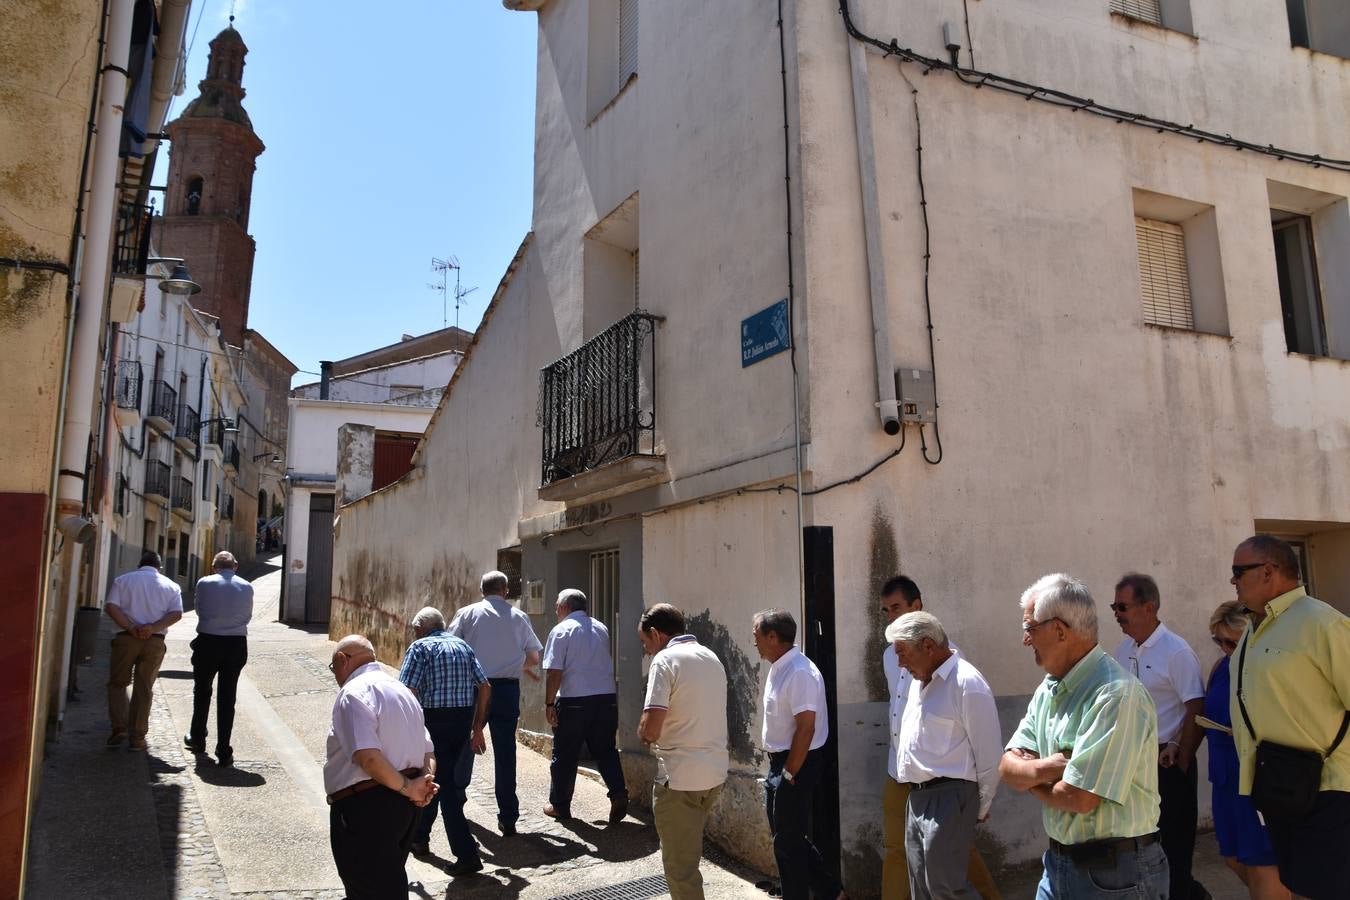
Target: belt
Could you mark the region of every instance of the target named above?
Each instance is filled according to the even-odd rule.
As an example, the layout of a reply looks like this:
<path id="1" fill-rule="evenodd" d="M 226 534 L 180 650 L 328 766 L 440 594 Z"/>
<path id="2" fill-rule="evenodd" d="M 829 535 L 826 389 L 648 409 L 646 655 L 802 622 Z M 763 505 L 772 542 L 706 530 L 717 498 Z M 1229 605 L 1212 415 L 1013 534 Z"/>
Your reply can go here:
<path id="1" fill-rule="evenodd" d="M 376 779 L 365 779 L 337 791 L 327 796 L 327 803 L 331 805 L 350 797 L 381 785 Z M 400 771 L 403 776 L 410 778 L 415 778 L 421 774 L 421 768 L 409 768 Z"/>
<path id="2" fill-rule="evenodd" d="M 116 632 L 114 636 L 130 635 L 131 633 L 125 630 L 121 630 Z M 165 639 L 165 634 L 155 633 L 149 637 L 154 638 Z"/>
<path id="3" fill-rule="evenodd" d="M 952 777 L 940 776 L 924 782 L 916 783 L 911 783 L 910 787 L 911 791 L 918 791 L 933 788 L 947 784 L 960 782 L 973 783 L 966 779 L 961 779 Z"/>
<path id="4" fill-rule="evenodd" d="M 519 683 L 519 678 L 505 677 L 493 677 L 488 679 L 489 683 Z"/>
<path id="5" fill-rule="evenodd" d="M 1118 853 L 1135 850 L 1140 850 L 1158 841 L 1158 832 L 1129 838 L 1112 838 L 1073 844 L 1063 844 L 1051 838 L 1049 842 L 1051 851 L 1068 858 L 1076 863 L 1089 864 L 1113 860 Z"/>

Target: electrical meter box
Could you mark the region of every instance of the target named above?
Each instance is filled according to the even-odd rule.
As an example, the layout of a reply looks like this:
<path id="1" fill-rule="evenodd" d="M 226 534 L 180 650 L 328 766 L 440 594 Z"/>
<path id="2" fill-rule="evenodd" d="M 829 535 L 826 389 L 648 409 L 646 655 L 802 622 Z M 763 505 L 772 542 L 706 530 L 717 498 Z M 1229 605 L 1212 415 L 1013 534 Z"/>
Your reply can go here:
<path id="1" fill-rule="evenodd" d="M 523 586 L 522 597 L 523 611 L 529 615 L 541 615 L 546 612 L 545 593 L 545 582 L 541 580 L 526 580 Z"/>
<path id="2" fill-rule="evenodd" d="M 896 391 L 901 421 L 908 423 L 932 423 L 936 421 L 936 408 L 935 389 L 932 371 L 901 366 L 895 373 Z"/>

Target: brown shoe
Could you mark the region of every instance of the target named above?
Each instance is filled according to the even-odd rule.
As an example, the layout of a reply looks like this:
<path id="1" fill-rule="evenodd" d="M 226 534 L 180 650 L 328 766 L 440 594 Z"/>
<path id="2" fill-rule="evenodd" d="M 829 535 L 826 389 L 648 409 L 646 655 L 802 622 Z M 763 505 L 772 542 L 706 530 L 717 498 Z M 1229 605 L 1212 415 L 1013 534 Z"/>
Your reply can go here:
<path id="1" fill-rule="evenodd" d="M 145 737 L 132 737 L 127 748 L 131 751 L 143 751 L 147 749 L 147 742 Z"/>
<path id="2" fill-rule="evenodd" d="M 616 824 L 622 821 L 627 815 L 629 802 L 627 796 L 611 800 L 610 811 L 608 821 L 612 824 Z"/>
<path id="3" fill-rule="evenodd" d="M 556 809 L 552 804 L 547 804 L 543 809 L 543 814 L 553 819 L 563 820 L 572 818 L 570 811 Z"/>
<path id="4" fill-rule="evenodd" d="M 106 746 L 110 748 L 119 746 L 126 738 L 127 734 L 125 730 L 115 730 L 111 732 L 106 741 Z"/>

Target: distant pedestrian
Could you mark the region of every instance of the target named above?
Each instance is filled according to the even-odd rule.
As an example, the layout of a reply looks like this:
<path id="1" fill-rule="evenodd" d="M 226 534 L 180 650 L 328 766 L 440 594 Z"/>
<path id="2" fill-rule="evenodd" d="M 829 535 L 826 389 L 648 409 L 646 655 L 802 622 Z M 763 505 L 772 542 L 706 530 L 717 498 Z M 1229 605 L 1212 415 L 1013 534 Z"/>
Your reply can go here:
<path id="1" fill-rule="evenodd" d="M 1249 625 L 1245 610 L 1239 601 L 1231 600 L 1219 605 L 1209 621 L 1212 639 L 1222 652 L 1210 675 L 1203 713 L 1207 719 L 1229 730 L 1209 729 L 1209 778 L 1212 788 L 1212 808 L 1216 838 L 1222 859 L 1247 887 L 1251 900 L 1290 900 L 1290 891 L 1281 883 L 1270 837 L 1249 797 L 1238 793 L 1239 762 L 1233 737 L 1230 709 L 1231 685 L 1230 661 L 1238 642 Z"/>
<path id="2" fill-rule="evenodd" d="M 1159 837 L 1169 865 L 1170 900 L 1202 900 L 1210 895 L 1191 875 L 1198 814 L 1198 771 L 1193 762 L 1204 733 L 1194 719 L 1204 706 L 1204 690 L 1198 656 L 1188 643 L 1159 620 L 1161 596 L 1156 580 L 1145 574 L 1132 573 L 1123 576 L 1117 584 L 1111 609 L 1124 636 L 1113 656 L 1120 665 L 1141 680 L 1154 702 L 1158 724 L 1158 787 L 1160 798 Z"/>
<path id="3" fill-rule="evenodd" d="M 810 812 L 822 774 L 823 748 L 829 736 L 827 697 L 823 677 L 815 664 L 794 646 L 798 627 L 789 612 L 778 608 L 758 612 L 753 619 L 753 637 L 758 654 L 771 664 L 762 699 L 762 744 L 769 757 L 769 772 L 766 782 L 766 807 L 784 900 L 844 897 L 844 892 L 835 871 L 827 865 L 808 834 Z"/>
<path id="4" fill-rule="evenodd" d="M 420 812 L 436 795 L 436 761 L 419 702 L 407 688 L 384 672 L 367 637 L 352 634 L 339 642 L 328 665 L 341 688 L 333 706 L 331 727 L 327 737 L 324 782 L 330 808 L 330 844 L 336 866 L 349 900 L 384 900 L 407 897 L 408 887 L 405 865 Z"/>
<path id="5" fill-rule="evenodd" d="M 1350 742 L 1344 741 L 1350 724 L 1350 620 L 1327 604 L 1308 595 L 1302 585 L 1298 558 L 1289 543 L 1266 534 L 1245 539 L 1234 551 L 1231 580 L 1239 600 L 1252 615 L 1253 624 L 1238 641 L 1230 710 L 1239 765 L 1239 793 L 1249 795 L 1268 827 L 1282 882 L 1296 895 L 1314 900 L 1345 898 L 1350 877 Z M 1298 796 L 1301 785 L 1307 788 L 1306 803 Z"/>
<path id="6" fill-rule="evenodd" d="M 617 701 L 609 634 L 605 625 L 588 616 L 585 593 L 570 588 L 559 593 L 555 606 L 558 623 L 551 631 L 544 648 L 543 665 L 546 672 L 546 717 L 554 732 L 549 802 L 543 810 L 546 815 L 560 819 L 570 818 L 577 766 L 583 743 L 596 762 L 610 798 L 609 823 L 618 823 L 626 817 L 628 805 L 627 788 L 615 741 L 618 724 Z"/>
<path id="7" fill-rule="evenodd" d="M 442 612 L 428 606 L 419 611 L 412 621 L 415 637 L 406 652 L 398 679 L 417 697 L 422 706 L 426 728 L 431 737 L 439 769 L 438 802 L 428 805 L 421 815 L 413 836 L 412 853 L 418 857 L 430 855 L 429 840 L 439 804 L 454 862 L 448 871 L 453 875 L 471 875 L 484 869 L 477 845 L 464 814 L 474 757 L 487 749 L 483 730 L 492 690 L 472 649 L 465 641 L 446 632 Z"/>
<path id="8" fill-rule="evenodd" d="M 148 550 L 141 555 L 137 570 L 118 577 L 108 590 L 104 610 L 120 629 L 112 638 L 108 691 L 108 705 L 111 729 L 106 745 L 113 748 L 129 738 L 129 750 L 145 750 L 154 685 L 166 650 L 164 640 L 167 629 L 182 617 L 183 607 L 180 586 L 161 573 L 162 562 L 158 553 Z M 126 690 L 134 681 L 129 709 Z"/>
<path id="9" fill-rule="evenodd" d="M 520 680 L 522 672 L 536 682 L 541 679 L 535 670 L 540 662 L 542 646 L 527 615 L 507 600 L 508 577 L 500 571 L 491 571 L 482 576 L 480 583 L 483 599 L 458 610 L 446 631 L 469 642 L 492 687 L 487 722 L 493 748 L 494 784 L 499 831 L 504 835 L 515 834 L 519 811 L 516 783 L 516 733 L 520 710 Z"/>
<path id="10" fill-rule="evenodd" d="M 1138 900 L 1165 900 L 1168 896 L 1168 863 L 1158 840 L 1157 721 L 1152 700 L 1142 684 L 1099 647 L 1094 601 L 1085 585 L 1065 574 L 1046 575 L 1026 590 L 1021 597 L 1023 643 L 1032 648 L 1036 663 L 1048 673 L 1031 698 L 1026 714 L 1006 747 L 1000 766 L 1001 780 L 1017 791 L 1028 791 L 1043 804 L 1043 824 L 1050 838 L 1036 900 L 1105 900 L 1128 894 Z"/>
<path id="11" fill-rule="evenodd" d="M 910 785 L 899 780 L 898 768 L 900 730 L 914 676 L 900 664 L 894 642 L 888 641 L 882 656 L 883 670 L 887 680 L 889 696 L 889 745 L 887 757 L 887 777 L 884 783 L 883 802 L 883 836 L 885 851 L 883 859 L 882 896 L 888 900 L 910 900 L 910 888 L 906 849 L 906 820 Z M 907 612 L 924 610 L 924 602 L 918 585 L 906 575 L 897 575 L 887 580 L 882 588 L 880 604 L 888 625 Z M 977 848 L 972 843 L 967 874 L 970 883 L 984 900 L 1001 900 L 1001 895 Z M 948 643 L 952 653 L 959 656 L 961 652 L 955 643 Z"/>
<path id="12" fill-rule="evenodd" d="M 657 604 L 644 611 L 637 630 L 645 652 L 652 657 L 645 703 L 638 730 L 640 739 L 651 746 L 659 762 L 653 788 L 653 814 L 661 846 L 663 865 L 672 900 L 704 900 L 700 867 L 705 823 L 725 783 L 729 766 L 727 714 L 727 676 L 717 654 L 702 646 L 693 635 L 687 634 L 684 613 L 670 604 Z"/>
<path id="13" fill-rule="evenodd" d="M 978 669 L 953 652 L 940 621 L 928 612 L 916 611 L 901 616 L 885 630 L 901 663 L 913 676 L 901 730 L 899 776 L 911 786 L 907 802 L 906 845 L 911 896 L 919 900 L 959 900 L 979 895 L 968 875 L 977 822 L 987 821 L 998 784 L 1002 740 L 996 704 L 990 687 Z"/>
<path id="14" fill-rule="evenodd" d="M 184 736 L 184 745 L 195 753 L 204 753 L 213 684 L 217 679 L 217 730 L 216 755 L 219 766 L 232 766 L 234 757 L 231 741 L 238 680 L 247 660 L 247 628 L 252 616 L 254 591 L 250 583 L 237 575 L 238 562 L 230 551 L 219 551 L 213 559 L 214 574 L 200 579 L 196 586 L 197 635 L 191 643 L 194 682 L 193 711 L 189 732 Z"/>

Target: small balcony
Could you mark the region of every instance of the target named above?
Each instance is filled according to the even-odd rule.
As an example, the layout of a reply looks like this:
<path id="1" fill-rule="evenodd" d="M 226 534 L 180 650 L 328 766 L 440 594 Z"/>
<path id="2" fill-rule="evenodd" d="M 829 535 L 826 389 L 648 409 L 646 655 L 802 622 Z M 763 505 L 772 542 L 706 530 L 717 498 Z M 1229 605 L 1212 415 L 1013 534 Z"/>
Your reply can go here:
<path id="1" fill-rule="evenodd" d="M 113 275 L 118 276 L 145 276 L 149 255 L 151 226 L 154 215 L 154 207 L 125 203 L 118 208 L 117 231 L 113 259 Z"/>
<path id="2" fill-rule="evenodd" d="M 141 405 L 144 381 L 141 363 L 137 360 L 125 359 L 117 362 L 115 381 L 115 419 L 120 427 L 134 427 L 140 424 L 141 417 Z"/>
<path id="3" fill-rule="evenodd" d="M 565 501 L 616 495 L 666 479 L 665 457 L 656 452 L 655 367 L 655 330 L 659 317 L 639 311 L 629 314 L 563 358 L 541 370 L 537 417 L 543 440 L 540 499 Z"/>
<path id="4" fill-rule="evenodd" d="M 118 472 L 115 479 L 114 496 L 114 514 L 120 516 L 125 516 L 129 508 L 130 486 L 127 478 L 123 473 Z"/>
<path id="5" fill-rule="evenodd" d="M 198 411 L 186 403 L 180 403 L 178 409 L 178 414 L 175 429 L 175 442 L 183 449 L 189 451 L 194 450 L 199 439 L 200 419 Z"/>
<path id="6" fill-rule="evenodd" d="M 237 473 L 239 468 L 240 453 L 236 441 L 231 438 L 225 438 L 222 457 L 222 464 L 224 468 L 233 472 Z"/>
<path id="7" fill-rule="evenodd" d="M 217 462 L 223 462 L 223 449 L 226 441 L 225 424 L 220 418 L 204 426 L 201 431 L 202 435 L 201 448 L 203 458 L 211 459 Z"/>
<path id="8" fill-rule="evenodd" d="M 174 429 L 178 412 L 178 403 L 177 392 L 164 381 L 152 382 L 150 404 L 147 414 L 147 422 L 161 432 L 169 433 Z"/>
<path id="9" fill-rule="evenodd" d="M 179 476 L 176 480 L 176 487 L 174 491 L 171 504 L 173 513 L 186 518 L 191 518 L 193 509 L 194 498 L 193 483 L 185 478 Z"/>
<path id="10" fill-rule="evenodd" d="M 172 493 L 171 488 L 171 470 L 168 464 L 158 460 L 148 460 L 146 464 L 145 482 L 143 492 L 146 500 L 164 504 L 168 504 Z"/>
<path id="11" fill-rule="evenodd" d="M 234 514 L 234 498 L 232 494 L 228 494 L 221 499 L 221 507 L 220 518 L 223 520 L 233 520 Z"/>

